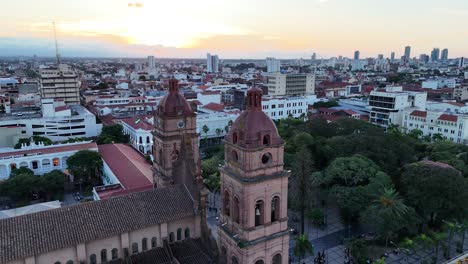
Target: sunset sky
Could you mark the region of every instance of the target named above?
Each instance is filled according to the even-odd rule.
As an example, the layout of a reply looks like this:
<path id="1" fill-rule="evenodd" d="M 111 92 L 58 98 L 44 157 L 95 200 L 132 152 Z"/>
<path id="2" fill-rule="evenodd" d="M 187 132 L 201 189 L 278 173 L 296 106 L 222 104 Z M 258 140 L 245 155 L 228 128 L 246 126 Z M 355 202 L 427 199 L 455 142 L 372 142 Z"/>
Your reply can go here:
<path id="1" fill-rule="evenodd" d="M 51 56 L 54 52 L 52 21 L 56 22 L 61 56 L 124 57 L 143 56 L 201 58 L 208 52 L 217 53 L 222 58 L 263 58 L 267 56 L 282 58 L 309 58 L 314 51 L 320 58 L 341 55 L 351 57 L 354 50 L 361 50 L 361 57 L 372 56 L 382 53 L 387 57 L 393 50 L 399 58 L 407 45 L 412 46 L 412 56 L 430 52 L 433 47 L 448 48 L 450 58 L 468 56 L 468 0 L 270 0 L 59 0 L 17 0 L 13 1 L 2 1 L 0 14 L 0 56 L 25 55 Z"/>

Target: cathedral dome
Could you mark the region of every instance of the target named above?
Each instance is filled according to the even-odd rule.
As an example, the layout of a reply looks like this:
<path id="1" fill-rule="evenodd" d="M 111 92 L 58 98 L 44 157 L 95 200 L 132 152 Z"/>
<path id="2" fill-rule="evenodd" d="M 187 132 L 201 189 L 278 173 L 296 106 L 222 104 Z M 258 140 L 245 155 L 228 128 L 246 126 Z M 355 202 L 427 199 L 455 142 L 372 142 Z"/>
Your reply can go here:
<path id="1" fill-rule="evenodd" d="M 179 93 L 178 85 L 178 81 L 175 79 L 169 79 L 169 93 L 165 96 L 163 98 L 160 102 L 157 108 L 156 114 L 160 116 L 185 116 L 194 115 L 194 113 L 190 106 L 188 102 L 183 95 Z"/>
<path id="2" fill-rule="evenodd" d="M 283 141 L 280 136 L 274 123 L 262 110 L 262 90 L 255 87 L 247 91 L 247 106 L 245 111 L 243 111 L 233 124 L 229 132 L 225 138 L 226 141 L 240 146 L 246 148 L 255 148 L 269 146 L 273 146 L 283 144 Z"/>

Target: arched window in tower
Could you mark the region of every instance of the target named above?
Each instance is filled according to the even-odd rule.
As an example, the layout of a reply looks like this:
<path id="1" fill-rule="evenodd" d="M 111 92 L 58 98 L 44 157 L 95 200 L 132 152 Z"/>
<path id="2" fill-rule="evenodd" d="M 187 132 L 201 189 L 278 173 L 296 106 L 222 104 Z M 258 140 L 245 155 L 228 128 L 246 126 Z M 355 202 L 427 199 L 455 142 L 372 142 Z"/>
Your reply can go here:
<path id="1" fill-rule="evenodd" d="M 236 256 L 232 256 L 231 263 L 234 264 L 239 264 L 238 260 Z"/>
<path id="2" fill-rule="evenodd" d="M 102 249 L 100 255 L 101 253 L 101 263 L 106 263 L 107 261 L 107 251 L 106 249 Z"/>
<path id="3" fill-rule="evenodd" d="M 238 134 L 235 132 L 234 131 L 232 138 L 233 136 L 233 144 L 236 144 L 238 140 Z"/>
<path id="4" fill-rule="evenodd" d="M 162 165 L 163 157 L 162 153 L 162 149 L 159 149 L 158 154 L 158 162 L 161 166 Z"/>
<path id="5" fill-rule="evenodd" d="M 188 228 L 186 228 L 184 234 L 185 232 L 185 239 L 186 239 L 190 238 L 190 229 Z"/>
<path id="6" fill-rule="evenodd" d="M 117 248 L 113 248 L 111 252 L 111 255 L 112 259 L 117 259 L 118 257 L 118 250 Z"/>
<path id="7" fill-rule="evenodd" d="M 142 241 L 142 251 L 146 251 L 148 248 L 148 244 L 147 246 L 148 241 L 147 243 L 147 238 L 143 238 Z"/>
<path id="8" fill-rule="evenodd" d="M 147 144 L 151 143 L 150 142 L 150 138 L 151 137 L 147 136 L 146 141 Z"/>
<path id="9" fill-rule="evenodd" d="M 239 158 L 237 152 L 234 150 L 232 150 L 231 153 L 231 159 L 236 162 L 240 159 Z"/>
<path id="10" fill-rule="evenodd" d="M 175 237 L 174 232 L 171 232 L 169 236 L 169 242 L 171 243 L 175 242 Z"/>
<path id="11" fill-rule="evenodd" d="M 281 264 L 282 262 L 282 258 L 280 253 L 279 253 L 275 255 L 274 255 L 272 259 L 272 264 Z"/>
<path id="12" fill-rule="evenodd" d="M 258 260 L 254 263 L 257 264 L 264 264 L 266 263 L 262 260 Z"/>
<path id="13" fill-rule="evenodd" d="M 269 146 L 270 144 L 270 135 L 264 135 L 263 138 L 263 146 Z"/>
<path id="14" fill-rule="evenodd" d="M 234 197 L 233 203 L 233 210 L 232 217 L 234 222 L 239 223 L 240 217 L 240 203 L 238 198 L 236 197 Z"/>
<path id="15" fill-rule="evenodd" d="M 156 248 L 157 246 L 157 238 L 155 237 L 154 236 L 151 240 L 151 248 Z"/>
<path id="16" fill-rule="evenodd" d="M 140 144 L 144 143 L 141 141 L 143 141 L 141 135 L 139 138 L 139 144 Z"/>
<path id="17" fill-rule="evenodd" d="M 256 202 L 254 211 L 255 219 L 255 226 L 259 226 L 264 224 L 264 202 L 261 200 Z"/>
<path id="18" fill-rule="evenodd" d="M 265 165 L 270 163 L 272 160 L 272 155 L 269 153 L 265 153 L 264 155 L 263 153 L 261 160 L 263 165 L 264 163 Z"/>
<path id="19" fill-rule="evenodd" d="M 280 216 L 280 199 L 278 196 L 274 196 L 271 202 L 271 222 L 274 222 L 279 220 Z"/>
<path id="20" fill-rule="evenodd" d="M 133 243 L 132 246 L 132 254 L 138 254 L 138 243 Z"/>
<path id="21" fill-rule="evenodd" d="M 177 238 L 178 242 L 180 240 L 182 240 L 182 228 L 178 228 L 177 231 Z"/>
<path id="22" fill-rule="evenodd" d="M 96 254 L 91 254 L 90 257 L 90 264 L 97 264 L 97 259 Z"/>
<path id="23" fill-rule="evenodd" d="M 225 215 L 230 216 L 230 195 L 228 191 L 227 190 L 224 192 L 223 203 L 223 212 Z"/>

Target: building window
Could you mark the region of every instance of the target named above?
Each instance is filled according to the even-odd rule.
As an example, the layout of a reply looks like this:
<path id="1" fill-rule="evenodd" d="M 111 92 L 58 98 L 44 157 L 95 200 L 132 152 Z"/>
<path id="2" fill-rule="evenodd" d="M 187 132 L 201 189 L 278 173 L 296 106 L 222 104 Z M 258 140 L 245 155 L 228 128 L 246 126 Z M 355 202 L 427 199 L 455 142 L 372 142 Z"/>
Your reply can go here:
<path id="1" fill-rule="evenodd" d="M 74 264 L 73 260 L 69 260 L 65 263 L 68 264 Z"/>
<path id="2" fill-rule="evenodd" d="M 261 200 L 256 202 L 254 211 L 255 219 L 255 226 L 259 226 L 264 224 L 264 202 Z"/>
<path id="3" fill-rule="evenodd" d="M 138 254 L 138 244 L 137 243 L 133 243 L 132 246 L 132 254 Z"/>
<path id="4" fill-rule="evenodd" d="M 191 229 L 187 228 L 185 230 L 185 239 L 191 238 L 190 237 L 190 230 Z"/>
<path id="5" fill-rule="evenodd" d="M 233 201 L 234 203 L 233 208 L 233 212 L 232 217 L 234 222 L 239 223 L 240 223 L 240 205 L 239 199 L 236 197 L 235 196 Z"/>
<path id="6" fill-rule="evenodd" d="M 54 167 L 58 167 L 59 165 L 59 159 L 58 158 L 54 158 L 53 161 L 53 165 Z"/>
<path id="7" fill-rule="evenodd" d="M 146 251 L 147 249 L 147 238 L 143 238 L 142 241 L 142 251 Z"/>
<path id="8" fill-rule="evenodd" d="M 281 264 L 282 262 L 282 258 L 280 253 L 279 253 L 275 255 L 274 256 L 272 260 L 272 264 Z"/>
<path id="9" fill-rule="evenodd" d="M 280 216 L 280 199 L 278 196 L 274 196 L 271 203 L 271 222 L 274 222 L 279 220 Z"/>
<path id="10" fill-rule="evenodd" d="M 263 153 L 261 160 L 263 164 L 268 164 L 270 163 L 272 159 L 272 155 L 269 153 L 265 153 L 264 155 Z"/>
<path id="11" fill-rule="evenodd" d="M 239 264 L 237 257 L 233 256 L 232 255 L 231 263 L 234 264 Z"/>
<path id="12" fill-rule="evenodd" d="M 177 231 L 177 241 L 180 241 L 182 238 L 182 228 L 178 228 Z"/>
<path id="13" fill-rule="evenodd" d="M 90 255 L 90 264 L 97 264 L 97 258 L 95 254 L 91 254 L 93 255 Z"/>
<path id="14" fill-rule="evenodd" d="M 114 249 L 113 248 L 111 252 L 112 258 L 113 259 L 117 259 L 118 257 L 118 250 L 119 249 L 115 248 Z"/>
<path id="15" fill-rule="evenodd" d="M 38 169 L 38 161 L 32 161 L 32 169 Z"/>
<path id="16" fill-rule="evenodd" d="M 224 192 L 223 203 L 223 212 L 225 215 L 230 216 L 230 195 L 228 191 L 227 190 Z"/>
<path id="17" fill-rule="evenodd" d="M 233 143 L 236 144 L 238 140 L 238 136 L 237 133 L 234 132 L 233 135 Z"/>
<path id="18" fill-rule="evenodd" d="M 265 264 L 263 260 L 259 260 L 254 263 L 256 264 Z"/>
<path id="19" fill-rule="evenodd" d="M 270 135 L 264 135 L 263 138 L 263 145 L 265 146 L 269 146 L 270 144 Z"/>
<path id="20" fill-rule="evenodd" d="M 157 246 L 157 238 L 156 237 L 152 237 L 151 242 L 151 248 L 156 248 Z"/>
<path id="21" fill-rule="evenodd" d="M 175 242 L 175 237 L 174 232 L 171 232 L 169 236 L 169 242 L 171 243 Z"/>
<path id="22" fill-rule="evenodd" d="M 101 252 L 101 263 L 106 263 L 107 261 L 107 251 L 106 249 L 102 249 Z"/>

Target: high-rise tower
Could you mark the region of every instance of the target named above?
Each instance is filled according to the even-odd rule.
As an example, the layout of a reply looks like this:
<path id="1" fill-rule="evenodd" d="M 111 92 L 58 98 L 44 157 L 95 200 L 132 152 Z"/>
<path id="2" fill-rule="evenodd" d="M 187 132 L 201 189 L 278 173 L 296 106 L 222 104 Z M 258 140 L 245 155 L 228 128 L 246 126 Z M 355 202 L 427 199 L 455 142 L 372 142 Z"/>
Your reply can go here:
<path id="1" fill-rule="evenodd" d="M 280 137 L 274 123 L 262 110 L 262 89 L 253 88 L 248 91 L 247 98 L 247 109 L 237 119 L 225 139 L 225 165 L 220 168 L 221 176 L 221 196 L 222 210 L 220 215 L 219 236 L 221 263 L 237 264 L 241 263 L 250 264 L 284 264 L 288 263 L 289 235 L 287 221 L 287 208 L 288 174 L 283 169 L 284 142 Z"/>

